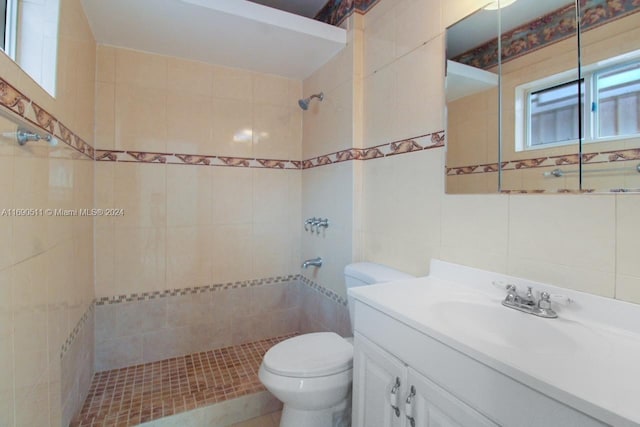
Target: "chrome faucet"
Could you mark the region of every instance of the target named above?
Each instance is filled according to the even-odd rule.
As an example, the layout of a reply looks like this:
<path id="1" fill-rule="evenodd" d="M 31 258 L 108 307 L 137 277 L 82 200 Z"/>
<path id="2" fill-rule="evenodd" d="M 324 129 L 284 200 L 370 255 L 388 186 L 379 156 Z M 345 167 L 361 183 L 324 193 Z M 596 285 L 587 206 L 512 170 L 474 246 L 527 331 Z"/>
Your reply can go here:
<path id="1" fill-rule="evenodd" d="M 532 287 L 528 287 L 527 293 L 523 296 L 518 293 L 515 285 L 508 284 L 503 288 L 507 290 L 507 294 L 502 302 L 503 306 L 521 311 L 530 314 L 545 318 L 557 318 L 558 316 L 551 306 L 551 301 L 552 297 L 559 301 L 567 304 L 573 302 L 569 298 L 558 295 L 553 296 L 547 292 L 540 292 L 540 298 L 536 300 Z M 494 284 L 499 286 L 496 282 Z"/>
<path id="2" fill-rule="evenodd" d="M 303 262 L 301 267 L 305 269 L 311 266 L 317 267 L 321 267 L 323 263 L 323 259 L 321 257 L 317 257 L 317 258 L 306 260 Z"/>

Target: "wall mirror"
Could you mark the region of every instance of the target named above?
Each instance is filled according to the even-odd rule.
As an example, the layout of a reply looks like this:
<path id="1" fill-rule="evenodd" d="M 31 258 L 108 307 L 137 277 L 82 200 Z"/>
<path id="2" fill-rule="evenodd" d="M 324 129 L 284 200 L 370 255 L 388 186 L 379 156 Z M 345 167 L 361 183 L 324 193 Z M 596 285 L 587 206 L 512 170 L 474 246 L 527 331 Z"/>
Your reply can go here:
<path id="1" fill-rule="evenodd" d="M 584 122 L 582 140 L 582 190 L 598 192 L 640 191 L 640 12 L 640 1 L 606 0 L 580 0 L 581 77 L 584 82 Z"/>
<path id="2" fill-rule="evenodd" d="M 530 192 L 555 192 L 576 191 L 580 190 L 580 137 L 579 128 L 581 79 L 579 70 L 577 10 L 576 2 L 564 0 L 503 0 L 488 5 L 447 30 L 447 189 L 448 193 Z M 473 67 L 476 76 L 482 72 L 485 82 L 491 81 L 491 87 L 460 97 L 455 95 L 453 78 L 451 65 Z"/>
<path id="3" fill-rule="evenodd" d="M 447 128 L 446 189 L 448 193 L 489 193 L 498 191 L 499 186 L 498 164 L 499 160 L 499 62 L 497 47 L 486 57 L 473 57 L 474 50 L 487 43 L 496 43 L 499 35 L 499 15 L 496 9 L 481 9 L 448 28 L 446 32 L 446 77 L 445 81 Z"/>

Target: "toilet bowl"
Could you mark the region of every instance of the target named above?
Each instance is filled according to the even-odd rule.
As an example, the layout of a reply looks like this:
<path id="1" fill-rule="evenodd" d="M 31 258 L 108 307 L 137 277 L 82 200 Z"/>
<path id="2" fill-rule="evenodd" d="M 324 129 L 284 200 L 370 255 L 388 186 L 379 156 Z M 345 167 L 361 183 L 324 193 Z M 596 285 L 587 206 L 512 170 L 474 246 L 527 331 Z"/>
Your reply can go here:
<path id="1" fill-rule="evenodd" d="M 280 427 L 348 427 L 351 421 L 351 390 L 353 359 L 353 342 L 351 338 L 344 338 L 332 332 L 321 332 L 300 335 L 278 343 L 265 354 L 259 372 L 259 378 L 265 387 L 284 404 L 280 423 Z M 349 264 L 345 269 L 345 280 L 347 288 L 404 279 L 414 277 L 405 273 L 374 263 Z M 349 309 L 353 326 L 353 303 L 349 297 Z"/>

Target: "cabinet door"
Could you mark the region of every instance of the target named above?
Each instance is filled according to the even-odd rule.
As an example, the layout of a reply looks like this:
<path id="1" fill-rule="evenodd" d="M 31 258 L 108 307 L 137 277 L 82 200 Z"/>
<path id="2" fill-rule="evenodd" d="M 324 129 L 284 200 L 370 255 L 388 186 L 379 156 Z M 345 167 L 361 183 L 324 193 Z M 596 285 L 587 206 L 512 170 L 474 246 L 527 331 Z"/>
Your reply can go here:
<path id="1" fill-rule="evenodd" d="M 405 407 L 408 417 L 412 417 L 414 421 L 412 426 L 409 418 L 408 427 L 498 427 L 499 426 L 425 377 L 409 367 L 407 385 L 409 389 L 408 393 L 413 394 L 411 398 L 411 404 Z"/>
<path id="2" fill-rule="evenodd" d="M 356 332 L 354 340 L 354 364 L 352 422 L 353 427 L 404 427 L 406 418 L 402 412 L 406 392 L 406 365 Z M 399 411 L 393 409 L 391 405 L 397 406 Z"/>

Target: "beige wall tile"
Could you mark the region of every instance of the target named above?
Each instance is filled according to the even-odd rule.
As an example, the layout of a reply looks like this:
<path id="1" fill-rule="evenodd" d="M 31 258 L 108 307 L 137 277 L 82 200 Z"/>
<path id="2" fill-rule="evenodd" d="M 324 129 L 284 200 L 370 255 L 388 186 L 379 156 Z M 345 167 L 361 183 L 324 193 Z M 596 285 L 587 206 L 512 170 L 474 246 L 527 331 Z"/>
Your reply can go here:
<path id="1" fill-rule="evenodd" d="M 3 373 L 4 381 L 0 382 L 0 422 L 4 425 L 13 425 L 14 415 L 14 380 L 13 359 L 14 355 L 13 346 L 13 335 L 14 327 L 12 315 L 13 308 L 11 274 L 11 268 L 0 272 L 0 369 Z"/>
<path id="2" fill-rule="evenodd" d="M 253 132 L 252 105 L 250 101 L 232 99 L 214 98 L 212 102 L 212 113 L 214 118 L 212 134 L 212 142 L 213 152 L 217 155 L 228 156 L 251 157 L 252 153 Z"/>
<path id="3" fill-rule="evenodd" d="M 106 83 L 115 83 L 116 78 L 115 75 L 116 53 L 116 49 L 110 46 L 104 45 L 97 45 L 96 52 L 96 81 Z"/>
<path id="4" fill-rule="evenodd" d="M 116 59 L 115 69 L 116 83 L 134 85 L 140 87 L 150 88 L 163 90 L 167 88 L 168 78 L 168 58 L 163 56 L 157 55 L 126 49 L 118 48 L 115 53 Z"/>
<path id="5" fill-rule="evenodd" d="M 115 220 L 117 226 L 122 227 L 134 226 L 139 227 L 163 227 L 166 223 L 166 169 L 165 165 L 130 163 L 117 163 L 115 168 L 114 189 L 114 203 L 116 207 L 124 209 L 125 215 Z"/>
<path id="6" fill-rule="evenodd" d="M 294 175 L 296 171 L 287 171 L 264 169 L 254 169 L 253 174 L 253 221 L 255 224 L 268 223 L 287 223 L 289 210 L 293 208 L 292 203 L 294 195 L 292 189 L 290 189 L 289 174 Z"/>
<path id="7" fill-rule="evenodd" d="M 212 220 L 213 224 L 234 224 L 251 223 L 253 218 L 253 180 L 254 172 L 247 168 L 214 168 L 212 174 Z"/>
<path id="8" fill-rule="evenodd" d="M 397 22 L 394 18 L 392 8 L 388 13 L 380 15 L 369 16 L 369 14 L 365 15 L 364 48 L 364 75 L 369 76 L 375 72 L 380 70 L 386 65 L 392 62 L 396 57 L 396 30 Z M 394 3 L 394 7 L 400 2 L 387 0 L 387 5 Z"/>
<path id="9" fill-rule="evenodd" d="M 115 99 L 115 145 L 116 149 L 137 151 L 166 152 L 167 138 L 167 96 L 165 92 L 154 87 L 149 87 L 127 83 L 117 83 Z"/>
<path id="10" fill-rule="evenodd" d="M 515 275 L 537 280 L 551 282 L 557 285 L 613 297 L 613 277 L 615 269 L 615 199 L 611 197 L 585 196 L 561 197 L 527 195 L 523 197 L 510 196 L 509 229 L 509 273 Z"/>
<path id="11" fill-rule="evenodd" d="M 294 110 L 289 106 L 265 105 L 254 105 L 253 110 L 253 141 L 252 156 L 259 158 L 292 159 L 296 158 L 295 155 L 299 153 L 299 148 L 301 141 L 296 121 L 301 119 L 300 113 Z"/>
<path id="12" fill-rule="evenodd" d="M 167 109 L 167 151 L 171 153 L 206 154 L 215 154 L 211 143 L 212 123 L 215 119 L 212 114 L 212 107 L 209 96 L 175 93 L 168 98 Z"/>
<path id="13" fill-rule="evenodd" d="M 212 283 L 213 265 L 211 261 L 212 235 L 212 228 L 200 225 L 188 227 L 167 227 L 167 245 L 166 278 L 168 289 L 178 289 L 187 287 L 206 286 Z"/>
<path id="14" fill-rule="evenodd" d="M 441 5 L 440 1 L 409 0 L 404 0 L 398 4 L 395 10 L 395 19 L 397 20 L 395 37 L 396 45 L 396 54 L 398 58 L 415 49 L 431 39 L 441 34 Z"/>
<path id="15" fill-rule="evenodd" d="M 290 80 L 279 76 L 255 73 L 253 76 L 253 99 L 256 104 L 264 104 L 285 107 L 291 107 L 297 105 L 291 103 L 292 100 L 289 91 L 289 84 Z M 292 101 L 297 102 L 297 100 Z"/>
<path id="16" fill-rule="evenodd" d="M 96 94 L 95 111 L 96 119 L 95 126 L 96 148 L 103 149 L 115 149 L 115 84 L 98 82 L 96 85 Z"/>
<path id="17" fill-rule="evenodd" d="M 209 98 L 213 95 L 213 67 L 208 64 L 171 57 L 167 58 L 168 68 L 168 83 L 167 88 L 171 93 Z"/>
<path id="18" fill-rule="evenodd" d="M 94 295 L 92 271 L 93 259 L 92 218 L 32 217 L 0 217 L 0 238 L 10 249 L 0 243 L 0 315 L 3 326 L 0 330 L 0 367 L 3 377 L 0 394 L 0 425 L 61 425 L 61 377 L 59 354 L 62 343 L 76 324 Z M 57 92 L 55 98 L 49 95 L 2 53 L 0 57 L 1 76 L 93 146 L 96 68 L 96 46 L 79 0 L 63 0 L 61 4 L 57 72 Z M 34 146 L 19 148 L 14 144 L 2 144 L 0 151 L 0 177 L 4 184 L 0 194 L 1 208 L 87 208 L 93 206 L 93 162 L 65 159 L 69 152 L 63 149 L 51 150 Z M 12 318 L 6 319 L 7 310 L 14 313 Z M 2 131 L 15 130 L 13 124 Z M 3 327 L 11 328 L 10 335 Z"/>
<path id="19" fill-rule="evenodd" d="M 294 262 L 294 258 L 298 254 L 294 254 L 292 249 L 294 236 L 293 238 L 289 224 L 275 223 L 258 223 L 254 225 L 252 253 L 253 257 L 253 271 L 255 277 L 272 277 L 290 274 L 289 272 L 298 270 Z"/>
<path id="20" fill-rule="evenodd" d="M 395 140 L 394 136 L 395 124 L 395 112 L 397 111 L 398 101 L 396 92 L 397 84 L 397 75 L 396 68 L 389 66 L 382 69 L 364 79 L 364 123 L 363 127 L 364 141 L 364 145 L 367 147 L 388 143 Z"/>
<path id="21" fill-rule="evenodd" d="M 629 276 L 618 274 L 615 279 L 616 283 L 615 294 L 616 299 L 633 303 L 640 304 L 640 278 L 633 276 Z"/>
<path id="22" fill-rule="evenodd" d="M 213 71 L 213 94 L 214 98 L 232 99 L 245 101 L 249 102 L 253 102 L 253 74 L 249 71 L 218 66 L 214 66 Z"/>
<path id="23" fill-rule="evenodd" d="M 637 196 L 631 195 L 626 196 L 615 196 L 616 206 L 616 216 L 615 220 L 616 228 L 616 271 L 618 275 L 640 277 L 640 267 L 638 264 L 638 252 L 637 248 L 640 231 L 637 220 L 640 213 L 640 201 Z"/>
<path id="24" fill-rule="evenodd" d="M 213 168 L 207 167 L 176 165 L 166 165 L 166 172 L 167 176 L 166 187 L 167 219 L 167 225 L 171 227 L 184 226 L 209 225 L 212 219 L 212 201 L 211 197 Z"/>
<path id="25" fill-rule="evenodd" d="M 212 260 L 213 266 L 213 283 L 222 283 L 245 280 L 255 277 L 253 273 L 253 228 L 251 224 L 241 224 L 233 225 L 228 225 L 214 226 L 212 242 L 213 247 L 210 259 Z"/>
<path id="26" fill-rule="evenodd" d="M 115 282 L 127 293 L 153 291 L 165 289 L 166 284 L 165 277 L 166 255 L 166 228 L 116 228 L 115 233 Z"/>
<path id="27" fill-rule="evenodd" d="M 505 272 L 507 268 L 509 209 L 509 197 L 504 195 L 482 196 L 467 195 L 469 196 L 445 196 L 443 200 L 442 223 L 442 255 L 443 260 L 499 272 Z"/>

